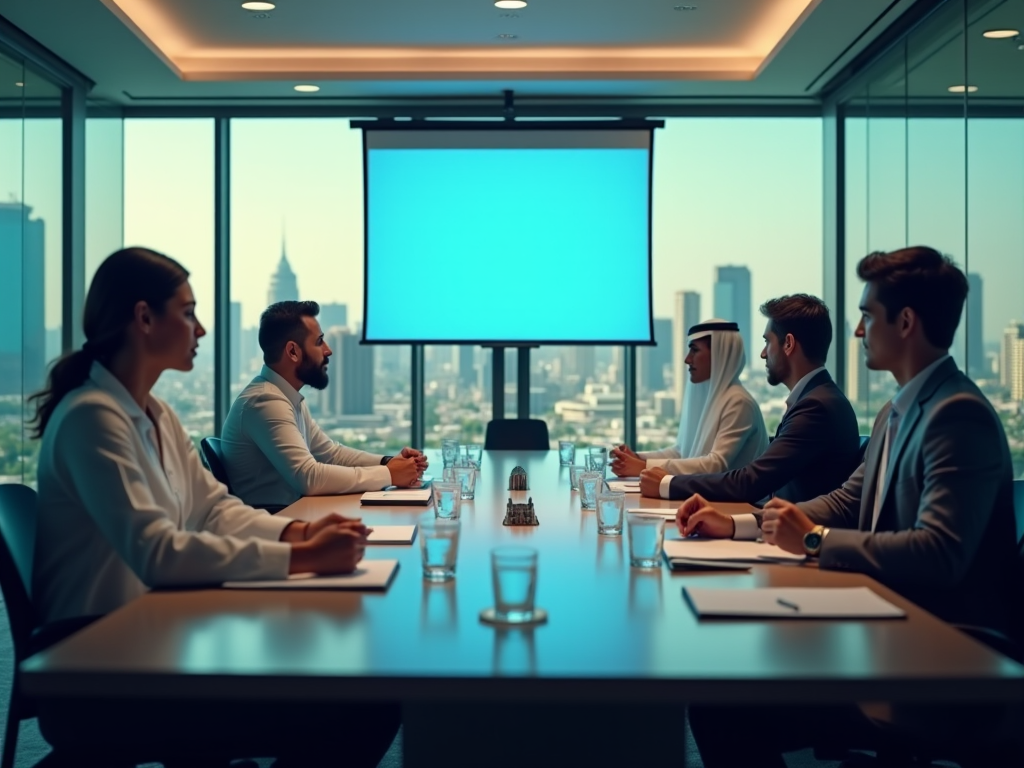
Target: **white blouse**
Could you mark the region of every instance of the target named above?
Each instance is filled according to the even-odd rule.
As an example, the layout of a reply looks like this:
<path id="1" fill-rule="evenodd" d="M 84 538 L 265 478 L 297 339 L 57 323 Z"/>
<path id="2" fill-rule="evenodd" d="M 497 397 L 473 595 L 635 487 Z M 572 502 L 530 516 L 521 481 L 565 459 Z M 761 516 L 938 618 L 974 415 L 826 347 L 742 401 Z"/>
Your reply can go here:
<path id="1" fill-rule="evenodd" d="M 93 363 L 88 381 L 62 399 L 46 427 L 40 451 L 38 473 L 38 525 L 33 577 L 33 598 L 41 621 L 48 622 L 76 616 L 108 613 L 146 592 L 148 588 L 216 584 L 228 580 L 285 578 L 289 570 L 291 547 L 278 539 L 291 520 L 248 507 L 232 495 L 202 466 L 197 451 L 172 409 L 152 395 L 147 405 L 152 421 L 123 386 L 102 364 Z"/>

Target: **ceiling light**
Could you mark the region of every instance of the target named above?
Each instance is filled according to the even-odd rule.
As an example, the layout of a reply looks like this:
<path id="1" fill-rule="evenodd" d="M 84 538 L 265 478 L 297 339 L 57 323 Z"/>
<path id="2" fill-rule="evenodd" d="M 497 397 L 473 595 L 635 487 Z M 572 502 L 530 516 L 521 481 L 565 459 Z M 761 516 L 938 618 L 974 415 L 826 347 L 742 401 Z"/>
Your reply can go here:
<path id="1" fill-rule="evenodd" d="M 294 90 L 298 92 L 307 93 L 312 93 L 320 91 L 320 86 L 309 84 L 300 84 L 294 86 Z"/>
<path id="2" fill-rule="evenodd" d="M 16 87 L 24 87 L 24 82 L 16 82 L 14 83 Z"/>
<path id="3" fill-rule="evenodd" d="M 252 11 L 269 11 L 275 9 L 275 4 L 271 2 L 251 2 L 247 1 L 242 3 L 241 8 Z"/>
<path id="4" fill-rule="evenodd" d="M 973 93 L 978 91 L 978 86 L 974 85 L 956 85 L 948 87 L 948 92 L 956 94 L 965 93 Z"/>
<path id="5" fill-rule="evenodd" d="M 524 0 L 496 0 L 494 3 L 495 7 L 503 9 L 519 9 L 524 8 L 529 4 Z"/>
<path id="6" fill-rule="evenodd" d="M 983 32 L 983 37 L 991 39 L 1004 39 L 1017 37 L 1020 33 L 1019 30 L 1013 29 L 994 29 Z"/>
<path id="7" fill-rule="evenodd" d="M 697 10 L 697 6 L 691 5 L 676 5 L 672 7 L 676 11 L 690 11 Z"/>
<path id="8" fill-rule="evenodd" d="M 500 39 L 516 39 L 517 35 L 509 33 L 501 33 L 496 36 Z"/>

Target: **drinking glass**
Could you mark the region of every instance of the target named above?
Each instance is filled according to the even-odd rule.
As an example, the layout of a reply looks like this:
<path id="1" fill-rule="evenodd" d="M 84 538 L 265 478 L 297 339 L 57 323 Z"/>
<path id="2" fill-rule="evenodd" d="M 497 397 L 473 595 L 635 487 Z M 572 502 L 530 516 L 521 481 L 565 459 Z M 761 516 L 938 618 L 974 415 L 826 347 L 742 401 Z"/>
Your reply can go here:
<path id="1" fill-rule="evenodd" d="M 495 603 L 495 619 L 506 622 L 530 622 L 534 617 L 534 606 L 537 576 L 537 550 L 527 547 L 510 546 L 496 548 L 491 551 L 492 574 Z"/>
<path id="2" fill-rule="evenodd" d="M 599 535 L 618 536 L 622 535 L 625 497 L 625 493 L 617 492 L 599 492 L 596 498 L 597 526 Z"/>
<path id="3" fill-rule="evenodd" d="M 482 459 L 483 445 L 478 443 L 462 445 L 464 459 L 472 463 L 479 473 Z"/>
<path id="4" fill-rule="evenodd" d="M 459 448 L 459 441 L 456 439 L 442 439 L 441 447 L 442 451 L 443 466 L 450 466 L 454 464 L 458 458 Z"/>
<path id="5" fill-rule="evenodd" d="M 449 581 L 455 577 L 460 529 L 460 521 L 456 519 L 436 518 L 425 518 L 420 521 L 419 533 L 421 549 L 423 577 L 429 581 L 436 582 Z"/>
<path id="6" fill-rule="evenodd" d="M 645 514 L 629 514 L 627 520 L 629 536 L 630 566 L 640 568 L 657 568 L 661 566 L 665 519 L 661 516 Z"/>
<path id="7" fill-rule="evenodd" d="M 598 493 L 603 487 L 603 475 L 595 472 L 585 472 L 579 476 L 579 489 L 581 505 L 582 509 L 594 509 L 596 504 L 596 497 Z"/>
<path id="8" fill-rule="evenodd" d="M 433 483 L 433 494 L 436 518 L 456 519 L 460 517 L 462 490 L 461 483 L 451 482 Z"/>
<path id="9" fill-rule="evenodd" d="M 470 463 L 466 461 L 466 465 L 459 465 L 454 468 L 455 482 L 461 485 L 461 498 L 464 500 L 473 500 L 475 497 L 475 487 L 477 472 L 476 468 Z"/>
<path id="10" fill-rule="evenodd" d="M 559 441 L 558 446 L 560 466 L 569 466 L 573 464 L 575 459 L 575 443 L 571 441 Z"/>
<path id="11" fill-rule="evenodd" d="M 454 466 L 445 466 L 442 471 L 442 481 L 449 483 L 455 483 L 455 477 Z"/>
<path id="12" fill-rule="evenodd" d="M 574 492 L 578 490 L 579 480 L 579 476 L 588 470 L 583 466 L 574 464 L 569 467 L 571 490 Z"/>
<path id="13" fill-rule="evenodd" d="M 600 472 L 604 476 L 607 467 L 608 455 L 607 450 L 603 447 L 591 447 L 588 454 L 590 465 L 590 469 L 594 472 Z"/>

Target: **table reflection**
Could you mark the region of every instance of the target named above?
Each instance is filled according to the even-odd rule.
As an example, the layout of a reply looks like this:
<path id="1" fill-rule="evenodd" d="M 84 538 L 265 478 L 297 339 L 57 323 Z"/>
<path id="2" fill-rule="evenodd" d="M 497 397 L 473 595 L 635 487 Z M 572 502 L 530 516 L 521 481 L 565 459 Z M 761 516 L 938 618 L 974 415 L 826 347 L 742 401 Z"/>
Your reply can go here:
<path id="1" fill-rule="evenodd" d="M 422 579 L 421 615 L 420 626 L 424 631 L 442 633 L 454 633 L 457 627 L 457 602 L 456 581 L 437 583 Z"/>
<path id="2" fill-rule="evenodd" d="M 534 634 L 535 630 L 534 625 L 524 627 L 494 627 L 493 666 L 494 675 L 502 676 L 537 676 L 537 661 Z"/>

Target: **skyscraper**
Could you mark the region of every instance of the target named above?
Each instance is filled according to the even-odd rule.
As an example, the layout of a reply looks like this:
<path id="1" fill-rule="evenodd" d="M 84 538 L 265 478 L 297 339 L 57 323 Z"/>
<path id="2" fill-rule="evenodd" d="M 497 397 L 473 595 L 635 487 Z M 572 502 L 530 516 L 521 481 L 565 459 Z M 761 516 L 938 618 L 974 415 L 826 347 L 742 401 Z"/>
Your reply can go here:
<path id="1" fill-rule="evenodd" d="M 967 274 L 969 289 L 966 310 L 967 358 L 968 375 L 974 378 L 988 378 L 989 372 L 984 347 L 982 310 L 983 306 L 983 285 L 981 275 L 974 273 Z"/>
<path id="2" fill-rule="evenodd" d="M 276 272 L 272 275 L 268 292 L 268 305 L 282 301 L 299 300 L 299 293 L 297 285 L 297 279 L 287 259 L 285 244 L 282 239 L 282 248 L 281 257 Z"/>
<path id="3" fill-rule="evenodd" d="M 230 364 L 230 384 L 236 384 L 239 380 L 243 366 L 243 360 L 242 351 L 243 347 L 242 328 L 242 306 L 240 302 L 230 302 L 230 322 L 229 326 L 230 338 Z"/>
<path id="4" fill-rule="evenodd" d="M 749 366 L 753 349 L 753 330 L 751 324 L 751 273 L 747 267 L 737 266 L 716 266 L 716 281 L 714 287 L 714 317 L 738 323 L 744 343 L 747 363 Z"/>
<path id="5" fill-rule="evenodd" d="M 1024 323 L 1013 321 L 1004 329 L 1000 361 L 1000 384 L 1010 390 L 1011 399 L 1018 402 L 1024 402 Z"/>
<path id="6" fill-rule="evenodd" d="M 687 375 L 686 367 L 684 361 L 688 353 L 687 336 L 689 328 L 700 323 L 701 319 L 701 298 L 699 293 L 687 291 L 680 291 L 675 293 L 675 307 L 672 330 L 672 348 L 673 382 L 676 404 L 676 412 L 681 413 L 684 380 Z"/>
<path id="7" fill-rule="evenodd" d="M 673 339 L 673 319 L 654 318 L 654 331 L 655 347 L 637 347 L 637 378 L 639 394 L 644 395 L 664 389 L 665 384 L 664 368 L 672 362 Z"/>
<path id="8" fill-rule="evenodd" d="M 321 303 L 318 319 L 322 329 L 338 327 L 345 327 L 349 326 L 347 305 L 342 303 Z"/>
<path id="9" fill-rule="evenodd" d="M 358 415 L 372 414 L 374 410 L 374 356 L 373 347 L 359 344 L 359 335 L 343 327 L 332 327 L 325 330 L 325 340 L 334 353 L 329 369 L 330 383 L 318 396 L 321 414 L 325 416 Z"/>
<path id="10" fill-rule="evenodd" d="M 575 346 L 563 348 L 563 374 L 578 376 L 581 383 L 585 383 L 589 380 L 596 380 L 596 351 L 594 346 Z"/>
<path id="11" fill-rule="evenodd" d="M 475 347 L 471 345 L 461 345 L 452 347 L 452 363 L 457 375 L 458 385 L 460 389 L 471 389 L 477 382 L 476 373 L 474 363 L 474 357 Z"/>
<path id="12" fill-rule="evenodd" d="M 43 220 L 31 217 L 32 208 L 17 202 L 0 203 L 0 395 L 28 395 L 42 388 L 45 377 L 46 352 L 44 263 L 45 226 Z"/>
<path id="13" fill-rule="evenodd" d="M 868 401 L 869 387 L 868 369 L 866 363 L 866 355 L 861 338 L 850 337 L 847 342 L 847 382 L 846 393 L 849 400 L 853 403 L 863 403 Z"/>

